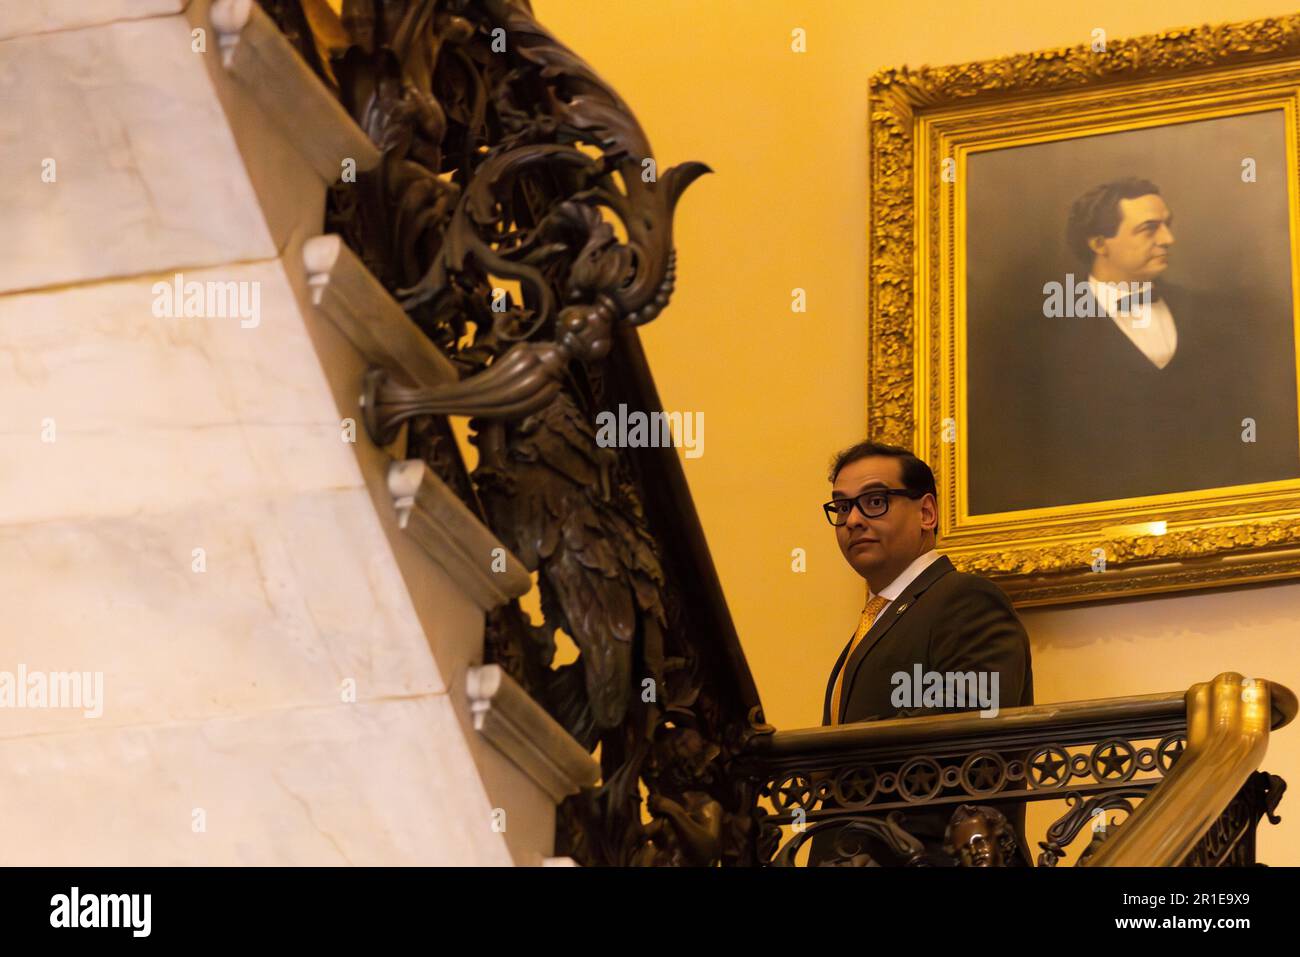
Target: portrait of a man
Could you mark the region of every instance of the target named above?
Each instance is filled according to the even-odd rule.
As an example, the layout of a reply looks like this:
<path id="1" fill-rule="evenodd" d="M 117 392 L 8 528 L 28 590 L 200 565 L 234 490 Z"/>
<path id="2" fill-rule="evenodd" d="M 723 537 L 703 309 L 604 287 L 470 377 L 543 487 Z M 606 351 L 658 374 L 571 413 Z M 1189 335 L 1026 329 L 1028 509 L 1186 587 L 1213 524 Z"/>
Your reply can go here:
<path id="1" fill-rule="evenodd" d="M 967 315 L 970 513 L 985 514 L 1271 482 L 1300 476 L 1291 254 L 1283 126 L 1279 116 L 1261 113 L 993 151 L 972 158 L 969 188 Z"/>

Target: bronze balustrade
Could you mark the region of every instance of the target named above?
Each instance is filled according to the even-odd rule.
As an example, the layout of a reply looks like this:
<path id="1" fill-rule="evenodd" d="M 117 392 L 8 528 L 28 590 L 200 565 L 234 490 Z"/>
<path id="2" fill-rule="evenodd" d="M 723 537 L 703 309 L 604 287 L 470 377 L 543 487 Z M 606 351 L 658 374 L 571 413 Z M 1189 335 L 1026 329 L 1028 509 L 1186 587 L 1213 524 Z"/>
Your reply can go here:
<path id="1" fill-rule="evenodd" d="M 758 795 L 769 800 L 772 808 L 760 821 L 759 859 L 789 865 L 800 847 L 831 823 L 864 825 L 893 846 L 908 811 L 963 807 L 1006 809 L 1011 803 L 1067 799 L 1071 807 L 1039 844 L 1038 864 L 1052 867 L 1084 825 L 1115 810 L 1133 811 L 1123 825 L 1100 827 L 1084 863 L 1094 866 L 1244 863 L 1241 851 L 1253 856 L 1253 825 L 1274 810 L 1286 785 L 1279 777 L 1255 773 L 1271 732 L 1291 723 L 1296 713 L 1296 696 L 1284 686 L 1229 673 L 1180 692 L 1006 709 L 993 719 L 974 712 L 867 722 L 840 727 L 793 730 L 753 737 L 740 760 Z M 781 825 L 793 825 L 796 834 L 778 850 Z M 896 861 L 870 863 L 921 863 L 904 849 Z"/>

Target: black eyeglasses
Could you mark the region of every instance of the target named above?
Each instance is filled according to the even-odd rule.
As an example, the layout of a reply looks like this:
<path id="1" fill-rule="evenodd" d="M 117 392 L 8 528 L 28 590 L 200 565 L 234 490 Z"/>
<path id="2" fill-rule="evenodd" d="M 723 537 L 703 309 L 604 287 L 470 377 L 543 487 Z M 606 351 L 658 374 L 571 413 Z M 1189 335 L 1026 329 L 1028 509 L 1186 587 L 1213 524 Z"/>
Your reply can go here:
<path id="1" fill-rule="evenodd" d="M 830 523 L 835 526 L 845 525 L 854 506 L 867 518 L 880 517 L 887 513 L 891 496 L 900 496 L 915 500 L 928 493 L 905 489 L 894 489 L 887 488 L 869 490 L 853 498 L 840 498 L 824 504 L 823 508 Z"/>

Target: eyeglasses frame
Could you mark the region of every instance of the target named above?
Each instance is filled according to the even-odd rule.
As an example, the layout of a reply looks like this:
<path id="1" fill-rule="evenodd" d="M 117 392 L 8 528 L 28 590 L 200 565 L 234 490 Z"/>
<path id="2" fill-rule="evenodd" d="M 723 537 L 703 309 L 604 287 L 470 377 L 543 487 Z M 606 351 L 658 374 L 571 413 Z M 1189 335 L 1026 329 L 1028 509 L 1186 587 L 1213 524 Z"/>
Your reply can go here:
<path id="1" fill-rule="evenodd" d="M 823 504 L 823 509 L 830 524 L 834 527 L 842 527 L 846 525 L 852 512 L 852 507 L 845 514 L 845 523 L 837 524 L 832 513 L 832 508 L 841 502 L 849 501 L 866 518 L 878 518 L 888 513 L 890 498 L 894 496 L 901 496 L 912 500 L 916 500 L 930 493 L 911 489 L 896 489 L 884 487 L 877 487 L 865 491 L 856 496 L 836 499 Z M 868 514 L 861 500 L 869 495 L 886 495 L 885 509 L 876 515 Z"/>

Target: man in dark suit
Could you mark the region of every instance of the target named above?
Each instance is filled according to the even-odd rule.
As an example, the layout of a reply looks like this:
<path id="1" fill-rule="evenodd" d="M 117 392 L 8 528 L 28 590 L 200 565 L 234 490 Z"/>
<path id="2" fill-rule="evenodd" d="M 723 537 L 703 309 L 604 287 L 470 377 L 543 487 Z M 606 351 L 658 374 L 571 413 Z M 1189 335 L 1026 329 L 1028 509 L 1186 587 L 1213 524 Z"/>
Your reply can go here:
<path id="1" fill-rule="evenodd" d="M 937 495 L 932 469 L 905 449 L 868 441 L 849 448 L 837 456 L 831 472 L 832 498 L 824 507 L 846 561 L 868 584 L 870 595 L 853 636 L 837 660 L 827 685 L 823 725 L 974 710 L 987 702 L 924 702 L 899 692 L 903 684 L 897 676 L 931 672 L 982 676 L 982 688 L 996 689 L 992 710 L 1033 704 L 1032 673 L 1028 637 L 1007 596 L 989 580 L 956 571 L 950 560 L 936 551 Z M 941 845 L 954 806 L 927 812 L 910 812 L 905 827 L 923 842 L 936 863 L 942 861 Z M 814 836 L 810 864 L 830 856 L 833 834 L 821 832 Z M 1006 810 L 1023 848 L 1023 804 Z"/>
<path id="2" fill-rule="evenodd" d="M 1269 297 L 1231 286 L 1231 277 L 1219 277 L 1205 292 L 1183 289 L 1164 281 L 1174 243 L 1173 213 L 1153 182 L 1128 178 L 1098 185 L 1074 202 L 1067 226 L 1067 242 L 1081 269 L 1043 287 L 1036 305 L 1018 319 L 1012 341 L 983 344 L 973 355 L 969 390 L 969 473 L 971 514 L 1091 502 L 1281 480 L 1300 476 L 1300 434 L 1297 418 L 1294 341 L 1289 306 L 1268 306 Z"/>

